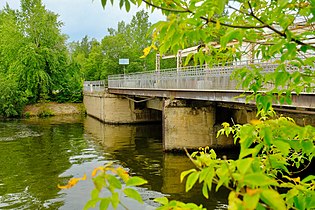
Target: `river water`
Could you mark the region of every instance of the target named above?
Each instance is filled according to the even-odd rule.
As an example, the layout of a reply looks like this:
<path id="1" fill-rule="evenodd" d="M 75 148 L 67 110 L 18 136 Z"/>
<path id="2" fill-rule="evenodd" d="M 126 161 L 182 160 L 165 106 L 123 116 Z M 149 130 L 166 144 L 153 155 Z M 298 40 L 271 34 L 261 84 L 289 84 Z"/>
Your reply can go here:
<path id="1" fill-rule="evenodd" d="M 121 198 L 125 205 L 130 209 L 153 209 L 158 205 L 153 202 L 154 198 L 163 196 L 185 202 L 194 202 L 198 204 L 202 204 L 208 209 L 226 209 L 228 191 L 222 190 L 216 193 L 210 193 L 210 199 L 206 200 L 201 194 L 201 188 L 196 187 L 189 193 L 185 193 L 184 184 L 180 184 L 179 177 L 181 172 L 193 167 L 186 155 L 179 155 L 163 153 L 162 146 L 161 125 L 157 124 L 143 125 L 112 125 L 104 124 L 90 117 L 70 116 L 66 117 L 56 117 L 41 119 L 31 119 L 0 121 L 0 209 L 54 209 L 73 210 L 82 209 L 90 197 L 90 191 L 94 188 L 91 179 L 91 173 L 93 169 L 109 162 L 114 162 L 114 165 L 123 167 L 132 175 L 140 176 L 149 181 L 147 185 L 137 188 L 146 204 L 141 205 L 131 199 Z M 57 188 L 57 184 L 65 184 L 72 177 L 82 177 L 86 173 L 89 180 L 79 182 L 75 187 L 67 190 L 61 190 Z"/>

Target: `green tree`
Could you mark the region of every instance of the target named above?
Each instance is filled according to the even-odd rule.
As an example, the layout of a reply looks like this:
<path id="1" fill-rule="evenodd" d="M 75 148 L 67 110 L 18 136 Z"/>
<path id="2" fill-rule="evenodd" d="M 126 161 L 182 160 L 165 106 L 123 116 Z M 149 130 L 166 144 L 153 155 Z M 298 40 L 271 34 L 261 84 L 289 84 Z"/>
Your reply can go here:
<path id="1" fill-rule="evenodd" d="M 91 43 L 91 49 L 85 62 L 83 65 L 84 72 L 85 78 L 88 78 L 88 80 L 98 80 L 102 79 L 101 76 L 104 69 L 103 62 L 104 64 L 104 57 L 105 59 L 100 43 L 96 40 L 92 40 Z"/>
<path id="2" fill-rule="evenodd" d="M 13 90 L 18 90 L 21 94 L 13 94 L 14 99 L 6 101 L 8 102 L 12 101 L 11 106 L 11 113 L 6 112 L 5 116 L 13 116 L 20 115 L 22 109 L 20 105 L 27 103 L 34 103 L 47 100 L 53 100 L 59 98 L 67 98 L 61 94 L 66 94 L 69 99 L 75 101 L 80 101 L 82 97 L 81 91 L 82 83 L 78 69 L 74 68 L 69 59 L 68 52 L 65 44 L 66 36 L 61 34 L 60 29 L 62 23 L 57 20 L 58 15 L 46 10 L 41 1 L 42 0 L 21 0 L 21 10 L 11 10 L 8 5 L 0 11 L 0 33 L 1 37 L 0 44 L 0 75 L 3 82 L 1 84 L 12 84 Z M 22 104 L 17 103 L 13 103 L 13 101 L 23 101 Z M 3 97 L 10 97 L 10 95 L 3 95 Z M 70 93 L 74 97 L 68 97 Z M 23 97 L 27 98 L 26 102 Z"/>
<path id="3" fill-rule="evenodd" d="M 139 58 L 142 56 L 142 52 L 145 46 L 149 45 L 151 38 L 148 34 L 148 29 L 150 28 L 151 24 L 148 19 L 148 13 L 142 10 L 134 15 L 129 25 L 123 21 L 119 22 L 116 30 L 112 28 L 108 29 L 110 35 L 105 37 L 102 41 L 103 50 L 105 53 L 107 58 L 117 62 L 116 67 L 109 72 L 114 73 L 124 73 L 124 67 L 126 72 L 132 72 L 149 70 L 153 70 L 155 67 L 155 56 L 151 55 L 144 59 Z M 131 64 L 125 67 L 117 65 L 120 58 L 128 58 Z"/>
<path id="4" fill-rule="evenodd" d="M 155 70 L 155 55 L 150 55 L 145 58 L 139 58 L 142 56 L 144 47 L 150 44 L 151 37 L 147 35 L 151 24 L 148 19 L 148 14 L 143 10 L 138 12 L 133 17 L 130 23 L 125 23 L 124 21 L 118 22 L 117 29 L 111 28 L 107 29 L 109 34 L 102 39 L 100 43 L 96 39 L 89 40 L 87 36 L 83 38 L 81 42 L 73 42 L 69 44 L 71 56 L 71 60 L 77 64 L 81 70 L 85 80 L 95 80 L 106 79 L 109 74 L 121 74 L 131 72 L 151 70 Z M 119 59 L 128 57 L 130 64 L 126 66 L 119 65 Z"/>
<path id="5" fill-rule="evenodd" d="M 17 62 L 14 69 L 19 69 L 17 76 L 19 78 L 20 86 L 24 89 L 32 94 L 32 101 L 36 102 L 42 99 L 48 99 L 52 91 L 60 89 L 60 81 L 62 81 L 64 77 L 64 70 L 67 66 L 67 50 L 65 46 L 65 37 L 60 32 L 61 22 L 57 22 L 57 15 L 47 11 L 40 0 L 33 1 L 27 0 L 22 0 L 21 5 L 20 20 L 22 24 L 20 24 L 21 32 L 24 36 L 25 44 L 18 52 L 17 57 L 20 62 Z"/>

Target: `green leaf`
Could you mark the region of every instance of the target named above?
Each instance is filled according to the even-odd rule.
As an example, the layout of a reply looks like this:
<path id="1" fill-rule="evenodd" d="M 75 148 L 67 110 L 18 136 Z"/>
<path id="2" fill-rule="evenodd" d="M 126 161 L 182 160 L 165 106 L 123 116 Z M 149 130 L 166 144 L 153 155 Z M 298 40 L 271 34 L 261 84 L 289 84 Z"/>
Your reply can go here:
<path id="1" fill-rule="evenodd" d="M 124 0 L 120 0 L 119 5 L 120 9 L 122 9 L 124 2 Z"/>
<path id="2" fill-rule="evenodd" d="M 107 177 L 106 175 L 109 184 L 115 188 L 119 189 L 123 188 L 122 187 L 120 180 L 115 177 L 115 176 L 108 174 L 107 173 Z"/>
<path id="3" fill-rule="evenodd" d="M 182 182 L 185 177 L 189 174 L 196 171 L 196 169 L 189 169 L 191 170 L 183 171 L 180 176 L 180 181 Z"/>
<path id="4" fill-rule="evenodd" d="M 258 203 L 256 210 L 266 210 L 266 206 L 265 208 L 262 204 Z"/>
<path id="5" fill-rule="evenodd" d="M 304 196 L 301 196 L 299 195 L 293 198 L 294 202 L 294 206 L 298 209 L 306 209 L 305 207 L 305 203 Z"/>
<path id="6" fill-rule="evenodd" d="M 240 42 L 242 42 L 243 35 L 243 31 L 238 29 L 231 29 L 225 33 L 225 35 L 221 37 L 221 47 L 224 48 L 227 46 L 227 43 L 235 39 L 236 39 Z"/>
<path id="7" fill-rule="evenodd" d="M 109 198 L 102 198 L 101 200 L 99 209 L 104 210 L 106 210 L 108 207 L 111 201 L 111 199 Z"/>
<path id="8" fill-rule="evenodd" d="M 305 53 L 306 53 L 309 48 L 310 50 L 310 47 L 306 45 L 302 46 L 301 46 L 300 50 Z"/>
<path id="9" fill-rule="evenodd" d="M 188 177 L 186 183 L 186 192 L 188 192 L 194 185 L 198 179 L 199 177 L 200 172 L 194 171 L 196 172 L 192 172 Z"/>
<path id="10" fill-rule="evenodd" d="M 212 159 L 216 159 L 217 157 L 217 156 L 214 150 L 212 148 L 210 151 L 210 156 Z M 222 122 L 222 124 L 223 124 L 223 123 Z"/>
<path id="11" fill-rule="evenodd" d="M 107 0 L 101 0 L 101 1 L 103 8 L 106 6 Z"/>
<path id="12" fill-rule="evenodd" d="M 93 177 L 93 181 L 95 186 L 98 191 L 102 191 L 100 190 L 105 186 L 106 186 L 105 180 L 103 176 L 98 176 L 94 178 Z"/>
<path id="13" fill-rule="evenodd" d="M 143 201 L 140 195 L 136 190 L 129 188 L 125 188 L 123 191 L 127 197 L 128 196 L 130 198 L 137 200 L 139 203 L 143 203 Z"/>
<path id="14" fill-rule="evenodd" d="M 284 42 L 284 40 L 280 39 L 282 40 L 280 40 L 275 44 L 270 47 L 269 51 L 269 55 L 272 56 L 277 53 L 281 51 L 280 50 L 283 48 Z"/>
<path id="15" fill-rule="evenodd" d="M 301 181 L 303 182 L 301 183 L 306 183 L 312 180 L 315 180 L 315 175 L 309 175 Z"/>
<path id="16" fill-rule="evenodd" d="M 142 185 L 148 183 L 147 181 L 142 178 L 138 177 L 134 176 L 136 177 L 132 177 L 127 181 L 126 185 L 129 186 L 137 186 Z"/>
<path id="17" fill-rule="evenodd" d="M 199 179 L 199 183 L 200 183 L 205 180 L 208 175 L 211 171 L 211 168 L 212 168 L 213 171 L 213 167 L 206 167 L 207 168 L 203 168 L 200 173 Z"/>
<path id="18" fill-rule="evenodd" d="M 99 198 L 99 195 L 100 191 L 99 190 L 95 188 L 95 190 L 94 188 L 91 192 L 91 200 L 93 200 Z"/>
<path id="19" fill-rule="evenodd" d="M 111 200 L 111 202 L 115 210 L 117 208 L 120 200 L 119 199 L 119 194 L 116 192 L 115 191 L 112 195 Z"/>
<path id="20" fill-rule="evenodd" d="M 184 65 L 186 65 L 184 66 L 188 65 L 189 62 L 194 54 L 193 53 L 189 53 L 186 58 L 185 61 Z"/>
<path id="21" fill-rule="evenodd" d="M 202 190 L 202 194 L 203 192 L 204 197 L 208 199 L 209 198 L 208 187 L 206 181 L 203 185 Z"/>
<path id="22" fill-rule="evenodd" d="M 279 140 L 273 142 L 274 144 L 280 151 L 284 156 L 288 156 L 289 153 L 291 148 L 289 143 Z"/>
<path id="23" fill-rule="evenodd" d="M 252 187 L 255 186 L 255 187 L 260 186 L 267 186 L 272 185 L 276 186 L 278 185 L 277 181 L 273 179 L 262 173 L 252 173 L 250 174 L 246 174 L 244 177 L 244 184 L 248 185 Z"/>
<path id="24" fill-rule="evenodd" d="M 273 144 L 273 139 L 272 132 L 270 128 L 271 127 L 264 127 L 260 130 L 262 131 L 262 135 L 264 138 L 265 143 L 269 146 L 271 146 L 272 142 Z"/>
<path id="25" fill-rule="evenodd" d="M 249 155 L 256 153 L 257 149 L 256 151 L 256 148 L 252 148 L 248 149 L 244 147 L 242 147 L 240 152 L 239 159 L 241 159 Z"/>
<path id="26" fill-rule="evenodd" d="M 286 210 L 286 206 L 285 203 L 282 198 L 280 194 L 276 191 L 271 189 L 267 189 L 262 191 L 261 196 L 262 201 L 271 207 L 271 209 L 284 210 Z"/>
<path id="27" fill-rule="evenodd" d="M 283 7 L 287 5 L 288 4 L 288 0 L 280 0 L 276 3 L 278 3 L 280 7 Z"/>
<path id="28" fill-rule="evenodd" d="M 168 200 L 166 197 L 162 197 L 158 198 L 155 198 L 154 201 L 163 205 L 167 205 L 169 201 Z"/>
<path id="29" fill-rule="evenodd" d="M 220 177 L 220 178 L 219 182 L 218 182 L 215 190 L 218 191 L 220 187 L 224 184 L 227 184 L 229 181 L 229 177 L 227 176 L 222 176 L 224 177 Z"/>
<path id="30" fill-rule="evenodd" d="M 83 210 L 87 210 L 91 208 L 95 208 L 96 204 L 101 200 L 99 199 L 93 199 L 92 201 L 92 199 L 88 201 L 85 205 L 83 209 Z"/>
<path id="31" fill-rule="evenodd" d="M 130 10 L 130 2 L 128 0 L 126 1 L 125 2 L 125 7 L 127 12 L 131 11 Z"/>
<path id="32" fill-rule="evenodd" d="M 276 86 L 283 86 L 283 87 L 285 86 L 287 81 L 289 78 L 289 74 L 286 72 L 276 72 L 278 73 L 274 73 L 276 74 L 275 83 Z"/>
<path id="33" fill-rule="evenodd" d="M 241 174 L 246 174 L 252 163 L 254 159 L 252 158 L 244 158 L 246 159 L 237 160 L 237 167 Z"/>
<path id="34" fill-rule="evenodd" d="M 313 142 L 314 141 L 305 140 L 304 139 L 301 143 L 303 150 L 306 154 L 310 154 L 314 152 L 315 146 Z"/>
<path id="35" fill-rule="evenodd" d="M 245 194 L 244 199 L 245 204 L 246 202 L 246 209 L 256 209 L 258 203 L 260 198 L 260 194 L 259 193 L 255 193 L 254 195 Z"/>

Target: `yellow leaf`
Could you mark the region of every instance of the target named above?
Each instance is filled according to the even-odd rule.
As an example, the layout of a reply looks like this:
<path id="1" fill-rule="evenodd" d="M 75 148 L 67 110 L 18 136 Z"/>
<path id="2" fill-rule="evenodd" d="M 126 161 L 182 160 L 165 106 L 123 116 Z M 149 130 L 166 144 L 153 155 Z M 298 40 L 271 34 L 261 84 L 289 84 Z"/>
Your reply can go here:
<path id="1" fill-rule="evenodd" d="M 92 173 L 91 176 L 93 177 L 98 173 L 96 172 L 100 171 L 104 172 L 105 168 L 104 166 L 100 166 L 100 167 L 95 168 Z"/>
<path id="2" fill-rule="evenodd" d="M 122 168 L 120 167 L 116 169 L 118 176 L 125 182 L 127 182 L 129 179 L 130 178 L 128 172 Z"/>
<path id="3" fill-rule="evenodd" d="M 62 186 L 58 184 L 58 188 L 61 189 L 68 189 L 74 186 L 81 180 L 86 180 L 86 174 L 84 174 L 84 176 L 80 178 L 72 178 L 69 180 L 67 185 Z"/>
<path id="4" fill-rule="evenodd" d="M 220 23 L 217 19 L 216 24 L 216 28 L 215 26 L 216 30 L 218 30 L 220 29 Z"/>
<path id="5" fill-rule="evenodd" d="M 230 126 L 230 124 L 226 122 L 223 122 L 221 125 L 225 128 L 231 127 Z"/>
<path id="6" fill-rule="evenodd" d="M 296 183 L 300 183 L 300 177 L 296 177 L 298 178 L 292 178 L 292 180 Z"/>
<path id="7" fill-rule="evenodd" d="M 150 53 L 152 46 L 148 46 L 150 47 L 146 47 L 143 51 L 143 56 L 139 57 L 141 58 L 144 58 Z"/>
<path id="8" fill-rule="evenodd" d="M 255 119 L 254 119 L 249 122 L 253 125 L 257 125 L 262 123 L 262 121 Z"/>

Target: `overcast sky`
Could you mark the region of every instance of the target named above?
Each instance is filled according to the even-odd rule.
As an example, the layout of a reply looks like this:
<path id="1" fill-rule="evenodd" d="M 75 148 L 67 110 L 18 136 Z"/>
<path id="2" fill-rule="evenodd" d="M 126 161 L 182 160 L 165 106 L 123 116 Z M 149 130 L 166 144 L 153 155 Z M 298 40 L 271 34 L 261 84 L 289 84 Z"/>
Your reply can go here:
<path id="1" fill-rule="evenodd" d="M 59 14 L 59 20 L 63 22 L 62 32 L 69 36 L 69 41 L 74 41 L 81 40 L 86 34 L 90 38 L 95 38 L 100 40 L 107 34 L 107 28 L 117 28 L 118 22 L 123 20 L 128 24 L 131 20 L 133 15 L 135 15 L 137 11 L 141 10 L 141 8 L 133 7 L 128 14 L 124 9 L 120 10 L 118 5 L 111 6 L 109 3 L 104 10 L 101 5 L 101 0 L 41 0 L 47 9 L 55 13 Z M 8 2 L 11 8 L 15 9 L 19 9 L 20 5 L 20 0 L 0 0 L 0 8 L 2 9 L 4 5 Z M 163 16 L 158 12 L 152 13 L 154 14 L 149 13 L 149 21 L 153 23 L 163 19 Z"/>

